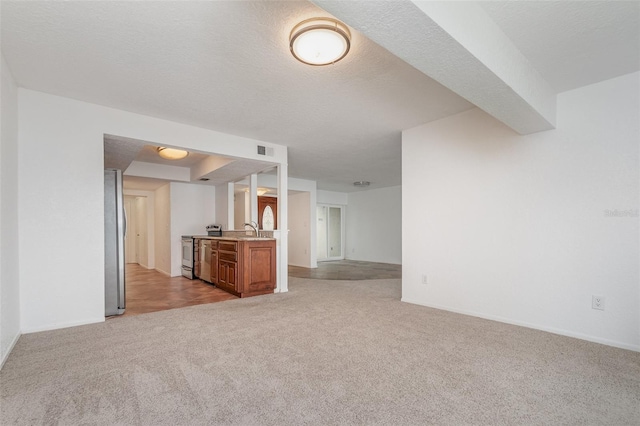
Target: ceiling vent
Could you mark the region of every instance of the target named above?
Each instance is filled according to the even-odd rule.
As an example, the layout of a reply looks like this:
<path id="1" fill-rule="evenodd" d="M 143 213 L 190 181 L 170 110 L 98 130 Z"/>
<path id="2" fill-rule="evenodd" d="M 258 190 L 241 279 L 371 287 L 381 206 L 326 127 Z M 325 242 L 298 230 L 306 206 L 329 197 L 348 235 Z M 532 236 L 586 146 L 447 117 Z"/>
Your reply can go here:
<path id="1" fill-rule="evenodd" d="M 204 177 L 203 177 L 198 180 L 202 181 L 208 181 L 211 179 Z"/>
<path id="2" fill-rule="evenodd" d="M 273 148 L 268 148 L 264 146 L 258 145 L 257 147 L 257 151 L 258 155 L 262 155 L 274 157 L 274 152 Z"/>

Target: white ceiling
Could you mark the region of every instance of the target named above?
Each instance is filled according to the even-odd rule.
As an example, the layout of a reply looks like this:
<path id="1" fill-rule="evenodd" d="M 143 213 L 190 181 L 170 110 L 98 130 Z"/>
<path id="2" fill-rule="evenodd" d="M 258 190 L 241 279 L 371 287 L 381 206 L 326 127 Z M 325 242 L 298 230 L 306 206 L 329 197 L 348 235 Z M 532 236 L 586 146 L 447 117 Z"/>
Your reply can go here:
<path id="1" fill-rule="evenodd" d="M 318 189 L 353 191 L 352 181 L 369 180 L 372 188 L 401 184 L 401 130 L 467 110 L 473 105 L 354 30 L 351 53 L 342 61 L 329 67 L 309 67 L 295 60 L 288 51 L 288 34 L 293 25 L 305 18 L 330 15 L 307 1 L 249 1 L 115 2 L 101 1 L 49 2 L 1 1 L 2 51 L 19 86 L 31 89 L 288 146 L 290 176 L 318 181 Z M 638 2 L 546 2 L 501 1 L 482 4 L 488 14 L 557 91 L 609 78 L 638 69 Z"/>
<path id="2" fill-rule="evenodd" d="M 159 156 L 156 146 L 140 140 L 113 135 L 104 135 L 104 167 L 123 170 L 123 181 L 125 189 L 152 191 L 172 181 L 214 186 L 225 183 L 243 180 L 246 176 L 257 173 L 272 173 L 273 163 L 263 161 L 243 159 L 236 159 L 190 151 L 185 158 L 178 160 L 168 160 Z"/>
<path id="3" fill-rule="evenodd" d="M 151 192 L 156 190 L 165 185 L 169 184 L 171 180 L 160 179 L 156 178 L 151 178 L 132 176 L 123 176 L 123 188 L 126 190 L 149 191 Z"/>
<path id="4" fill-rule="evenodd" d="M 188 152 L 187 156 L 184 158 L 176 160 L 171 160 L 160 157 L 157 150 L 158 146 L 144 145 L 135 158 L 135 161 L 138 161 L 157 164 L 162 164 L 172 166 L 187 167 L 191 168 L 208 157 L 209 155 L 195 152 Z"/>
<path id="5" fill-rule="evenodd" d="M 640 70 L 640 2 L 611 0 L 607 1 L 586 1 L 488 1 L 480 2 L 482 7 L 557 92 L 562 92 Z"/>

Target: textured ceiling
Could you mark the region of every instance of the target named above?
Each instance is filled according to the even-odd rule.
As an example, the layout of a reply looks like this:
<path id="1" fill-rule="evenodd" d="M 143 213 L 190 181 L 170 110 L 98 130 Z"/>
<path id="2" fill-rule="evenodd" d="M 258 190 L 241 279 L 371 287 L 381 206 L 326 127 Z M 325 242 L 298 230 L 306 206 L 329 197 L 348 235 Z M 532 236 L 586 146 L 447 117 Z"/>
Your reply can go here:
<path id="1" fill-rule="evenodd" d="M 337 16 L 389 51 L 482 109 L 520 134 L 526 134 L 553 129 L 555 121 L 556 94 L 478 4 L 466 2 L 403 1 L 383 2 L 373 2 L 362 0 L 339 2 L 332 0 L 312 0 L 317 4 Z"/>
<path id="2" fill-rule="evenodd" d="M 139 153 L 145 147 L 145 142 L 134 139 L 109 135 L 104 135 L 104 169 L 109 168 L 122 170 L 126 170 L 129 166 L 131 162 L 135 160 Z"/>
<path id="3" fill-rule="evenodd" d="M 191 167 L 208 157 L 208 155 L 194 152 L 189 152 L 186 158 L 175 160 L 170 160 L 160 157 L 157 151 L 158 146 L 145 145 L 138 153 L 134 160 L 137 161 L 183 167 Z"/>
<path id="4" fill-rule="evenodd" d="M 372 188 L 401 184 L 400 131 L 469 109 L 472 105 L 354 30 L 352 50 L 343 61 L 328 67 L 309 67 L 295 60 L 288 51 L 288 33 L 296 22 L 314 16 L 329 16 L 327 12 L 306 1 L 243 1 L 113 2 L 109 1 L 38 2 L 0 1 L 2 52 L 18 84 L 26 88 L 288 146 L 290 176 L 316 180 L 320 189 L 353 191 L 352 181 L 369 179 Z M 549 2 L 501 1 L 480 4 L 555 89 L 563 90 L 638 70 L 638 2 Z M 367 2 L 362 2 L 362 14 L 367 12 Z"/>
<path id="5" fill-rule="evenodd" d="M 178 160 L 170 160 L 164 159 L 158 155 L 156 150 L 157 146 L 149 145 L 145 141 L 113 135 L 104 135 L 104 167 L 124 170 L 123 180 L 125 189 L 154 190 L 170 182 L 170 177 L 175 175 L 176 168 L 180 168 L 185 171 L 184 175 L 191 178 L 173 180 L 208 185 L 217 185 L 241 180 L 249 175 L 264 172 L 270 172 L 274 165 L 268 162 L 244 159 L 233 159 L 194 152 L 190 152 L 186 158 Z M 162 173 L 162 166 L 173 170 Z M 154 166 L 150 171 L 143 166 L 150 165 Z M 137 168 L 130 167 L 135 160 Z M 162 177 L 157 176 L 159 168 Z M 204 177 L 207 181 L 200 181 Z M 213 158 L 213 163 L 209 162 Z"/>
<path id="6" fill-rule="evenodd" d="M 370 180 L 373 188 L 401 184 L 400 130 L 469 109 L 470 104 L 372 42 L 354 32 L 351 52 L 342 62 L 329 67 L 311 67 L 294 60 L 288 49 L 288 33 L 294 24 L 305 18 L 328 14 L 310 3 L 294 1 L 128 2 L 12 2 L 2 1 L 2 50 L 19 86 L 229 133 L 289 146 L 289 176 L 318 180 L 318 188 L 351 191 L 353 181 Z"/>
<path id="7" fill-rule="evenodd" d="M 170 183 L 172 181 L 162 179 L 141 177 L 131 176 L 123 176 L 123 188 L 126 190 L 153 191 L 154 191 L 161 187 Z"/>
<path id="8" fill-rule="evenodd" d="M 619 1 L 487 1 L 479 3 L 489 15 L 557 92 L 561 92 L 640 70 L 640 2 L 636 0 L 630 1 Z"/>

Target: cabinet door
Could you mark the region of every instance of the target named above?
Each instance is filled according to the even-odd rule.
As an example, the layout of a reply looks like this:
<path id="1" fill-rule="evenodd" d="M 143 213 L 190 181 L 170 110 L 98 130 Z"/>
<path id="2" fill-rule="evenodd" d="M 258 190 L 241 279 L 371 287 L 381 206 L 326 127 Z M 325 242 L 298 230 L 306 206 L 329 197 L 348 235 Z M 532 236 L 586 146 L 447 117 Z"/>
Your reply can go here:
<path id="1" fill-rule="evenodd" d="M 225 288 L 233 291 L 237 291 L 236 286 L 238 282 L 237 263 L 219 259 L 218 264 L 219 264 L 218 271 L 219 272 L 218 279 L 218 284 L 221 288 Z"/>
<path id="2" fill-rule="evenodd" d="M 211 253 L 211 281 L 213 284 L 217 284 L 218 280 L 218 251 L 216 250 L 212 250 Z"/>
<path id="3" fill-rule="evenodd" d="M 241 293 L 243 289 L 239 288 L 238 273 L 238 264 L 235 262 L 227 262 L 227 281 L 229 286 L 236 292 Z"/>
<path id="4" fill-rule="evenodd" d="M 276 276 L 275 242 L 254 242 L 247 245 L 244 256 L 244 268 L 243 291 L 249 294 L 271 291 L 275 288 Z"/>
<path id="5" fill-rule="evenodd" d="M 221 287 L 226 287 L 228 284 L 227 279 L 228 271 L 227 273 L 228 268 L 227 263 L 229 262 L 221 261 L 219 259 L 218 266 L 218 285 Z"/>

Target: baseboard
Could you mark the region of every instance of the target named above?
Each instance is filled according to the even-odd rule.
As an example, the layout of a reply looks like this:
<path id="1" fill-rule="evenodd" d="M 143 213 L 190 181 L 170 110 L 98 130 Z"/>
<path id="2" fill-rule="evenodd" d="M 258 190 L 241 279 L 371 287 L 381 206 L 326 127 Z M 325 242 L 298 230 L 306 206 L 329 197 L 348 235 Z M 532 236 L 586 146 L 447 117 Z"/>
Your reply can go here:
<path id="1" fill-rule="evenodd" d="M 632 345 L 625 343 L 574 332 L 567 330 L 542 326 L 535 324 L 519 321 L 515 321 L 507 318 L 470 311 L 461 310 L 434 304 L 428 304 L 407 298 L 402 297 L 400 301 L 408 303 L 427 307 L 465 315 L 509 324 L 547 332 L 555 334 L 579 339 L 605 345 L 633 351 L 640 352 L 640 345 Z"/>
<path id="2" fill-rule="evenodd" d="M 365 262 L 378 263 L 394 265 L 402 265 L 401 261 L 390 261 L 389 259 L 377 260 L 365 259 L 354 257 L 349 256 L 345 256 L 344 260 L 349 260 L 354 261 Z"/>
<path id="3" fill-rule="evenodd" d="M 18 333 L 14 338 L 9 346 L 7 350 L 3 355 L 2 359 L 0 361 L 0 370 L 2 369 L 6 361 L 17 343 L 22 333 Z"/>
<path id="4" fill-rule="evenodd" d="M 318 267 L 312 267 L 308 265 L 304 265 L 293 263 L 289 263 L 288 266 L 300 267 L 310 269 L 314 269 Z"/>
<path id="5" fill-rule="evenodd" d="M 91 324 L 100 323 L 105 321 L 105 317 L 98 317 L 100 318 L 90 319 L 65 323 L 61 323 L 49 325 L 38 327 L 27 328 L 22 330 L 22 334 L 27 334 L 45 331 L 47 331 L 78 326 Z"/>
<path id="6" fill-rule="evenodd" d="M 155 268 L 155 272 L 156 271 L 166 276 L 171 277 L 171 274 L 167 272 L 157 268 Z"/>

